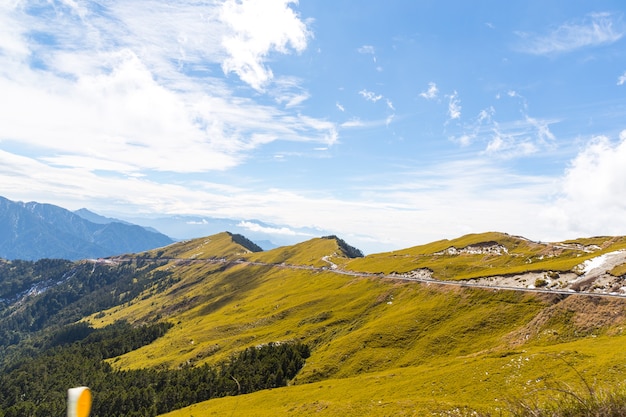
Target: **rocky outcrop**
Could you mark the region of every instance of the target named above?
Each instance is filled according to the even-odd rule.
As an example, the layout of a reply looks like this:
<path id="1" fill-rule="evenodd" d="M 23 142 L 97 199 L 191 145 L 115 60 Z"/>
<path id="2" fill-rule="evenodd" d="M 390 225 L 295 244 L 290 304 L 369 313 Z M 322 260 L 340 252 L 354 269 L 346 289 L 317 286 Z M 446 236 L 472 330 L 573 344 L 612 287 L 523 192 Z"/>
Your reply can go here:
<path id="1" fill-rule="evenodd" d="M 474 255 L 479 254 L 486 254 L 497 255 L 508 254 L 507 248 L 494 241 L 484 242 L 474 244 L 461 248 L 457 248 L 452 246 L 442 251 L 434 253 L 436 255 L 453 255 L 470 254 Z"/>

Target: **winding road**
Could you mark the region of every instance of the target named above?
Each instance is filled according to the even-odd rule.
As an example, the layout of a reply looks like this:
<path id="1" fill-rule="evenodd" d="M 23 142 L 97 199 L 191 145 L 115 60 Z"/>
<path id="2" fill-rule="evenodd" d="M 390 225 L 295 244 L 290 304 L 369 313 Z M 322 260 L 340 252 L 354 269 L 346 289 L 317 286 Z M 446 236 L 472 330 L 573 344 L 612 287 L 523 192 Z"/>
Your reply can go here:
<path id="1" fill-rule="evenodd" d="M 546 288 L 535 288 L 514 285 L 481 283 L 476 280 L 450 281 L 440 280 L 428 277 L 423 274 L 391 274 L 360 272 L 342 269 L 332 262 L 328 256 L 321 259 L 328 263 L 329 267 L 319 267 L 307 265 L 298 265 L 283 263 L 270 263 L 240 259 L 231 260 L 224 258 L 191 259 L 183 258 L 154 258 L 124 257 L 122 258 L 111 258 L 96 260 L 94 262 L 112 263 L 138 261 L 138 260 L 171 263 L 187 264 L 192 263 L 210 263 L 215 264 L 260 266 L 331 273 L 355 277 L 374 278 L 390 280 L 415 282 L 430 285 L 436 285 L 487 289 L 565 295 L 581 295 L 595 297 L 626 298 L 626 292 L 575 291 L 574 289 Z M 616 265 L 626 262 L 626 251 L 620 251 L 601 255 L 583 264 L 585 270 L 578 280 L 594 278 Z M 623 285 L 626 287 L 626 280 Z"/>

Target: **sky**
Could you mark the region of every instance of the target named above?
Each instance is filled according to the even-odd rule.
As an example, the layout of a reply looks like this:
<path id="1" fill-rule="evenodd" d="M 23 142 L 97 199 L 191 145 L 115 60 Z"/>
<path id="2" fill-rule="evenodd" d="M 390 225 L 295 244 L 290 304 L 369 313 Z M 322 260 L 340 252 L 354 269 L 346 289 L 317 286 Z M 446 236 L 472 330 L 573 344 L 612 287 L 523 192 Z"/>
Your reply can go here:
<path id="1" fill-rule="evenodd" d="M 160 1 L 156 0 L 0 0 L 0 195 L 16 201 L 37 201 L 118 216 L 188 215 L 240 219 L 243 228 L 306 241 L 313 230 L 330 231 L 367 253 L 398 249 L 470 233 L 500 231 L 546 242 L 600 235 L 626 235 L 626 6 L 622 1 L 538 0 L 511 1 L 203 0 Z"/>

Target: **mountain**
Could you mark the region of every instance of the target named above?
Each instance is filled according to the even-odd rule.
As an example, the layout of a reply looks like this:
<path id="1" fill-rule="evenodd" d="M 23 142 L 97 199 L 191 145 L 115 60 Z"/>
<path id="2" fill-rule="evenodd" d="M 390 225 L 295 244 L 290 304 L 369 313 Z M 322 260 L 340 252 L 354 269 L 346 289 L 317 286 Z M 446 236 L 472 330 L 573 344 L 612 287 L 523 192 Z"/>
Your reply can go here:
<path id="1" fill-rule="evenodd" d="M 74 213 L 83 218 L 93 223 L 99 224 L 120 223 L 132 226 L 136 224 L 115 218 L 106 217 L 93 212 L 85 208 L 74 211 Z M 161 232 L 156 229 L 152 227 L 142 226 L 145 229 L 153 233 L 162 234 Z"/>
<path id="2" fill-rule="evenodd" d="M 155 415 L 178 417 L 197 415 L 318 415 L 323 416 L 346 415 L 525 415 L 510 411 L 515 404 L 538 406 L 557 398 L 601 400 L 606 393 L 618 395 L 626 368 L 626 332 L 626 237 L 593 237 L 549 244 L 496 232 L 474 234 L 391 252 L 361 256 L 360 251 L 334 235 L 262 251 L 242 235 L 224 232 L 138 253 L 91 261 L 0 262 L 0 408 L 8 415 L 22 415 L 53 401 L 62 410 L 65 384 L 88 385 L 95 391 L 94 414 L 114 415 Z M 56 409 L 39 415 L 63 414 Z"/>
<path id="3" fill-rule="evenodd" d="M 73 212 L 82 218 L 96 224 L 120 223 L 126 224 L 128 225 L 132 225 L 132 223 L 121 220 L 114 218 L 106 217 L 93 212 L 85 208 L 82 208 Z"/>
<path id="4" fill-rule="evenodd" d="M 163 234 L 147 230 L 140 226 L 113 221 L 103 221 L 101 217 L 99 222 L 90 221 L 77 214 L 57 206 L 32 202 L 16 202 L 0 197 L 0 258 L 31 260 L 45 258 L 62 258 L 72 260 L 87 258 L 96 258 L 131 252 L 138 252 L 170 244 L 174 241 Z M 84 211 L 80 214 L 85 215 Z"/>
<path id="5" fill-rule="evenodd" d="M 233 233 L 244 235 L 265 250 L 281 246 L 291 245 L 315 237 L 329 234 L 329 232 L 312 228 L 295 228 L 282 225 L 271 224 L 253 219 L 249 220 L 220 218 L 204 216 L 194 216 L 174 215 L 176 216 L 150 217 L 129 217 L 124 219 L 133 223 L 158 230 L 177 240 L 191 239 L 216 234 L 227 230 Z"/>

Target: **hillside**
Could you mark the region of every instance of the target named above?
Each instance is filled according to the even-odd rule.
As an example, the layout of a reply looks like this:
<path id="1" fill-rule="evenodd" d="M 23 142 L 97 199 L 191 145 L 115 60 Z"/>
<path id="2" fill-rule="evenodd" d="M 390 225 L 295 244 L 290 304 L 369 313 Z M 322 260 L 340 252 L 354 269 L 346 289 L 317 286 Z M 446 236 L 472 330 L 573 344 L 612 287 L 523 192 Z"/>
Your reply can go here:
<path id="1" fill-rule="evenodd" d="M 99 326 L 121 319 L 147 321 L 156 314 L 177 324 L 160 340 L 116 359 L 116 366 L 134 368 L 220 362 L 246 346 L 291 340 L 305 341 L 312 349 L 312 356 L 291 386 L 270 394 L 257 393 L 244 400 L 216 400 L 174 415 L 186 415 L 229 412 L 237 401 L 245 401 L 254 415 L 266 409 L 266 415 L 311 413 L 364 415 L 372 411 L 371 391 L 378 392 L 385 412 L 407 412 L 415 407 L 433 409 L 463 405 L 494 408 L 494 391 L 500 399 L 519 394 L 520 383 L 529 380 L 543 381 L 526 388 L 538 388 L 548 379 L 555 382 L 577 379 L 565 361 L 590 378 L 612 383 L 624 357 L 619 345 L 625 341 L 621 333 L 625 307 L 623 299 L 589 299 L 582 296 L 555 296 L 431 285 L 381 278 L 369 274 L 429 267 L 436 273 L 443 257 L 468 276 L 476 276 L 479 269 L 492 271 L 488 264 L 502 263 L 497 272 L 533 270 L 573 267 L 601 253 L 621 249 L 624 239 L 585 240 L 557 245 L 540 244 L 502 234 L 476 235 L 393 253 L 351 259 L 342 254 L 334 239 L 316 239 L 297 245 L 242 256 L 243 262 L 229 264 L 189 265 L 174 273 L 182 279 L 168 291 L 134 302 L 131 306 L 113 309 L 91 322 Z M 487 250 L 495 242 L 510 252 L 506 261 Z M 478 253 L 459 253 L 440 254 L 451 247 L 461 249 L 476 246 L 484 248 Z M 340 274 L 329 265 L 351 270 L 353 274 Z M 241 402 L 237 402 L 237 410 L 246 416 Z M 463 261 L 474 265 L 462 270 Z M 591 244 L 601 247 L 589 253 Z M 546 251 L 555 254 L 544 261 Z M 536 263 L 526 260 L 535 255 Z"/>
<path id="2" fill-rule="evenodd" d="M 132 252 L 138 252 L 167 245 L 173 242 L 170 238 L 158 232 L 147 230 L 139 226 L 104 218 L 84 210 L 77 214 L 57 206 L 32 202 L 25 203 L 12 201 L 0 196 L 0 258 L 11 259 L 33 260 L 47 258 L 59 258 L 73 260 L 103 257 Z"/>
<path id="3" fill-rule="evenodd" d="M 591 273 L 609 275 L 623 281 L 622 238 L 597 238 L 547 244 L 498 233 L 477 234 L 394 252 L 361 257 L 341 239 L 331 236 L 259 253 L 240 236 L 222 233 L 179 243 L 160 249 L 91 264 L 75 265 L 77 278 L 86 283 L 91 268 L 108 277 L 125 270 L 119 281 L 89 291 L 93 299 L 108 300 L 109 306 L 71 303 L 46 322 L 71 323 L 75 318 L 62 312 L 79 310 L 91 326 L 104 330 L 114 323 L 128 322 L 135 326 L 170 323 L 165 334 L 143 345 L 107 359 L 107 364 L 123 371 L 196 369 L 205 364 L 219 367 L 247 349 L 301 343 L 311 351 L 303 367 L 287 386 L 237 396 L 211 399 L 164 415 L 173 416 L 212 415 L 470 415 L 470 410 L 505 414 L 508 400 L 527 397 L 541 401 L 555 392 L 545 389 L 566 384 L 577 388 L 589 382 L 600 388 L 622 385 L 626 369 L 624 323 L 626 316 L 626 301 L 617 294 L 585 292 L 591 288 L 568 289 L 568 293 L 539 293 L 521 284 L 517 290 L 472 287 L 477 277 L 512 277 L 527 273 L 575 275 L 574 281 Z M 34 311 L 44 294 L 20 299 L 22 307 L 4 309 L 3 317 L 19 317 L 24 308 Z M 605 262 L 608 255 L 615 256 L 614 267 Z M 419 278 L 424 270 L 432 273 L 420 282 Z M 67 289 L 76 288 L 69 277 Z"/>
<path id="4" fill-rule="evenodd" d="M 399 278 L 434 279 L 438 281 L 461 281 L 466 284 L 503 288 L 538 289 L 555 292 L 588 292 L 626 294 L 622 280 L 626 265 L 626 237 L 596 237 L 556 243 L 534 242 L 522 237 L 492 232 L 467 235 L 453 240 L 444 240 L 399 251 L 371 255 L 365 258 L 352 260 L 344 266 L 348 269 L 376 274 L 391 274 Z"/>

